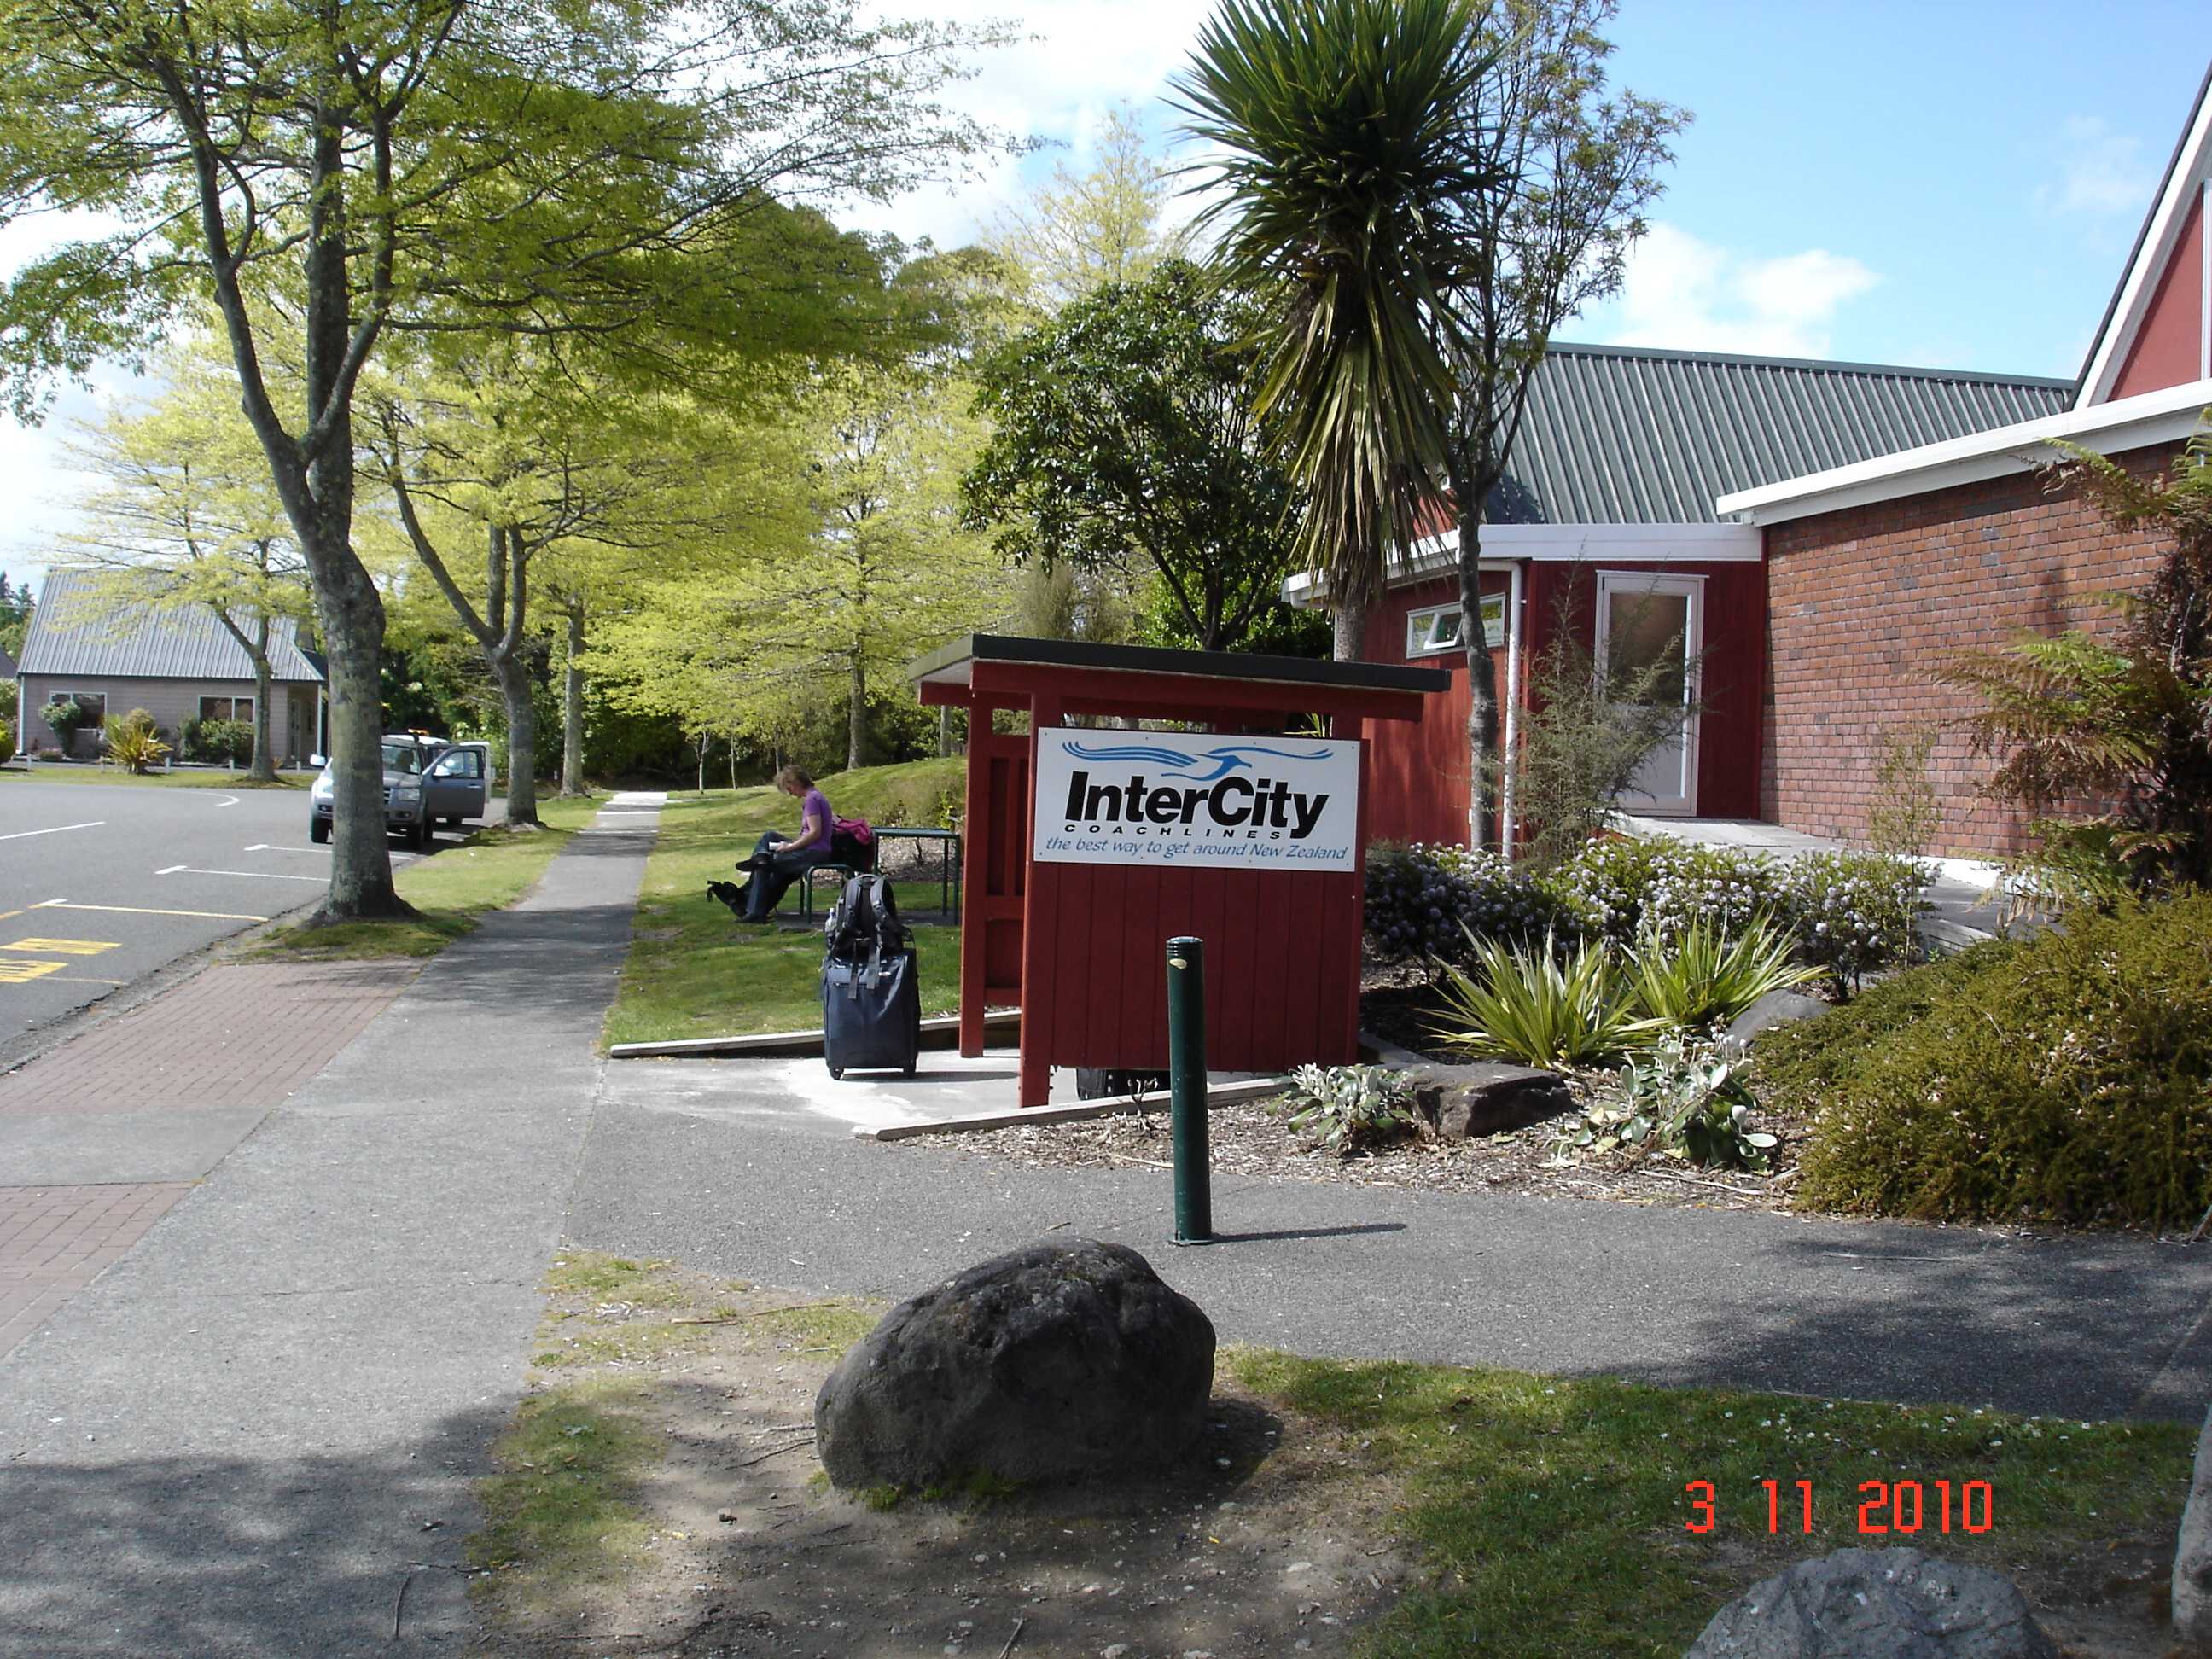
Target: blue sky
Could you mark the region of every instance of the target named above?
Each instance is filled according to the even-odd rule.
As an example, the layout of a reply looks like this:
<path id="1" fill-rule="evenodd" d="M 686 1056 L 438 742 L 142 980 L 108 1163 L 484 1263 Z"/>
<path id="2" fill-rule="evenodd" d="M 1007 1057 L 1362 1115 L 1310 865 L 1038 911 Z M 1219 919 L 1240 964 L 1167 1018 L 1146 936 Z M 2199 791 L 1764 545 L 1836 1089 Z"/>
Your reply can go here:
<path id="1" fill-rule="evenodd" d="M 1803 5 L 1629 0 L 1613 26 L 1616 82 L 1694 112 L 1621 297 L 1561 331 L 1575 340 L 1774 353 L 2071 377 L 2077 370 L 2212 53 L 2203 5 L 2118 0 L 2104 6 L 1968 3 Z M 980 117 L 1068 147 L 856 218 L 950 246 L 968 240 L 1058 158 L 1079 167 L 1103 112 L 1129 100 L 1165 139 L 1174 119 L 1158 101 L 1204 13 L 1185 0 L 959 0 L 930 8 L 940 15 L 1017 19 L 1034 39 L 994 55 L 959 96 Z M 18 433 L 0 416 L 0 567 L 16 578 L 46 563 L 77 486 L 60 466 L 52 432 Z"/>

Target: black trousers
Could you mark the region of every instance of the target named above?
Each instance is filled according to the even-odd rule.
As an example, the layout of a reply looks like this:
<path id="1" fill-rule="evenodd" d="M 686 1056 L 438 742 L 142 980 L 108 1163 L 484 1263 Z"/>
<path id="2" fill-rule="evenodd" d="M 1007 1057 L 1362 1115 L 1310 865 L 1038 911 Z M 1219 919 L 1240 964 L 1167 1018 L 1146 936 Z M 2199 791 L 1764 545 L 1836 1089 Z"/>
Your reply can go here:
<path id="1" fill-rule="evenodd" d="M 789 887 L 807 872 L 831 860 L 827 846 L 790 851 L 775 851 L 780 839 L 773 831 L 763 834 L 754 850 L 754 858 L 760 860 L 739 890 L 744 896 L 746 921 L 764 921 L 770 918 Z"/>

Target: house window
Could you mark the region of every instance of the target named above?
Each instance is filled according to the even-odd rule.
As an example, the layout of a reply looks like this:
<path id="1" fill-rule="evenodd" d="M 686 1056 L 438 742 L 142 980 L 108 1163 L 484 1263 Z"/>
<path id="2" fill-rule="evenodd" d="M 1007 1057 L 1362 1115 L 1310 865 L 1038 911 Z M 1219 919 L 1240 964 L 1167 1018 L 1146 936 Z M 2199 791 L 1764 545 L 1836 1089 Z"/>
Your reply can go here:
<path id="1" fill-rule="evenodd" d="M 82 724 L 84 730 L 102 727 L 105 722 L 105 694 L 67 690 L 54 691 L 48 699 L 49 706 L 64 704 L 74 700 L 86 710 L 86 717 Z"/>
<path id="2" fill-rule="evenodd" d="M 252 697 L 203 696 L 198 700 L 200 721 L 222 720 L 251 723 L 254 717 L 254 701 Z"/>
<path id="3" fill-rule="evenodd" d="M 1413 611 L 1408 617 L 1407 653 L 1408 659 L 1464 650 L 1462 606 L 1455 604 Z M 1502 593 L 1485 596 L 1480 603 L 1486 645 L 1492 650 L 1504 646 L 1505 636 L 1504 610 L 1507 597 Z"/>

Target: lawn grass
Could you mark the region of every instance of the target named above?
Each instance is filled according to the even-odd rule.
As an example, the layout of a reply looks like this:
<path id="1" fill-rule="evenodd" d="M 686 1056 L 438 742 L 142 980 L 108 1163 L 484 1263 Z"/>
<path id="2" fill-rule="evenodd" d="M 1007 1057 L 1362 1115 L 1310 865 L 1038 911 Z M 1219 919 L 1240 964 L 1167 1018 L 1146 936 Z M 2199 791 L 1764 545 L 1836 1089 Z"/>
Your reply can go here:
<path id="1" fill-rule="evenodd" d="M 248 959 L 329 960 L 431 956 L 475 928 L 477 916 L 510 905 L 528 891 L 575 831 L 591 820 L 601 805 L 597 799 L 550 799 L 539 803 L 544 829 L 519 831 L 492 825 L 398 872 L 394 881 L 400 896 L 421 912 L 420 919 L 349 922 L 321 927 L 295 923 L 263 934 L 240 954 Z"/>
<path id="2" fill-rule="evenodd" d="M 1407 1497 L 1403 1533 L 1428 1577 L 1371 1632 L 1365 1651 L 1394 1659 L 1473 1652 L 1502 1656 L 1679 1656 L 1719 1607 L 1791 1561 L 1844 1547 L 1913 1547 L 1990 1565 L 2047 1595 L 2070 1577 L 2095 1597 L 2124 1547 L 2167 1553 L 2190 1481 L 2195 1430 L 2178 1424 L 2104 1424 L 1711 1389 L 1676 1389 L 1477 1368 L 1307 1358 L 1263 1351 L 1226 1350 L 1222 1362 L 1257 1394 L 1352 1434 Z M 1861 1482 L 1919 1482 L 1923 1523 L 1917 1534 L 1875 1533 L 1860 1531 Z M 1979 1534 L 1962 1530 L 1956 1497 L 1966 1481 L 1988 1482 L 1993 1524 Z M 1687 1531 L 1700 1516 L 1691 1481 L 1711 1483 L 1711 1529 Z M 1814 1530 L 1804 1534 L 1799 1480 L 1812 1482 Z M 1770 1535 L 1765 1480 L 1779 1483 L 1779 1529 Z M 1940 1530 L 1938 1480 L 1952 1486 L 1952 1528 Z"/>
<path id="3" fill-rule="evenodd" d="M 604 1035 L 611 1044 L 814 1028 L 819 1024 L 818 976 L 823 949 L 819 933 L 746 926 L 705 892 L 708 881 L 738 879 L 732 867 L 765 829 L 797 830 L 797 803 L 765 786 L 746 789 L 672 793 L 642 883 L 632 945 Z M 957 775 L 961 762 L 952 758 L 868 769 L 820 781 L 837 814 L 886 822 L 885 807 L 934 792 Z M 959 929 L 927 924 L 915 928 L 924 1015 L 950 1012 L 958 1004 Z M 893 884 L 903 905 L 936 908 L 939 890 L 934 875 Z M 795 888 L 782 905 L 787 918 L 799 902 Z"/>
<path id="4" fill-rule="evenodd" d="M 47 763 L 31 766 L 17 763 L 0 767 L 0 779 L 20 779 L 33 781 L 213 789 L 228 792 L 269 789 L 304 790 L 313 786 L 314 772 L 280 773 L 274 782 L 255 781 L 243 773 L 194 769 L 133 775 L 118 766 L 100 766 L 87 763 Z"/>

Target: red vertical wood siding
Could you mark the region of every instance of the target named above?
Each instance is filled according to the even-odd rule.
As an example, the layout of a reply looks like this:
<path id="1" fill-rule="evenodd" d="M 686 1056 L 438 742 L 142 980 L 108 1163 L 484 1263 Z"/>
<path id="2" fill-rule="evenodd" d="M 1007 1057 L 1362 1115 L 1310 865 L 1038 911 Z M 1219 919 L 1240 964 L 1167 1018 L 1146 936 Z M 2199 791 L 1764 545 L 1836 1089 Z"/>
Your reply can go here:
<path id="1" fill-rule="evenodd" d="M 2112 398 L 2118 398 L 2186 384 L 2199 378 L 2203 360 L 2205 226 L 2201 193 L 2189 210 L 2181 234 L 2155 287 L 2148 309 L 2112 390 Z"/>
<path id="2" fill-rule="evenodd" d="M 1586 565 L 1533 561 L 1523 566 L 1522 702 L 1528 707 L 1533 669 L 1564 620 L 1586 647 L 1593 646 L 1598 570 L 1696 575 L 1706 578 L 1698 815 L 1712 817 L 1754 817 L 1759 809 L 1766 651 L 1765 569 L 1757 562 L 1665 563 L 1618 562 Z M 1407 618 L 1413 611 L 1455 601 L 1457 578 L 1444 575 L 1392 590 L 1370 614 L 1366 641 L 1369 659 L 1443 669 L 1452 676 L 1450 690 L 1430 699 L 1420 723 L 1370 721 L 1372 835 L 1376 840 L 1465 843 L 1470 776 L 1465 732 L 1469 707 L 1464 659 L 1456 654 L 1410 659 L 1406 651 Z M 1492 652 L 1501 702 L 1507 695 L 1506 652 Z M 1510 591 L 1507 572 L 1484 575 L 1485 594 Z"/>
<path id="3" fill-rule="evenodd" d="M 1030 876 L 1030 973 L 1023 1003 L 1024 1060 L 1035 1043 L 1039 1064 L 1161 1070 L 1167 1065 L 1164 952 L 1167 939 L 1187 933 L 1206 940 L 1207 1064 L 1214 1069 L 1274 1071 L 1303 1063 L 1346 1064 L 1357 1059 L 1357 932 L 1361 877 L 1356 872 L 1218 871 L 1037 863 Z"/>
<path id="4" fill-rule="evenodd" d="M 1407 620 L 1414 610 L 1455 603 L 1458 597 L 1457 577 L 1450 574 L 1392 589 L 1370 611 L 1363 653 L 1370 662 L 1413 664 L 1449 672 L 1449 689 L 1427 699 L 1420 722 L 1369 721 L 1370 834 L 1379 842 L 1465 842 L 1470 790 L 1467 726 L 1470 707 L 1465 660 L 1459 653 L 1410 658 L 1406 651 Z M 1485 595 L 1508 592 L 1510 578 L 1503 572 L 1484 574 L 1480 590 Z M 1501 648 L 1492 653 L 1501 702 L 1505 693 L 1506 652 Z"/>

